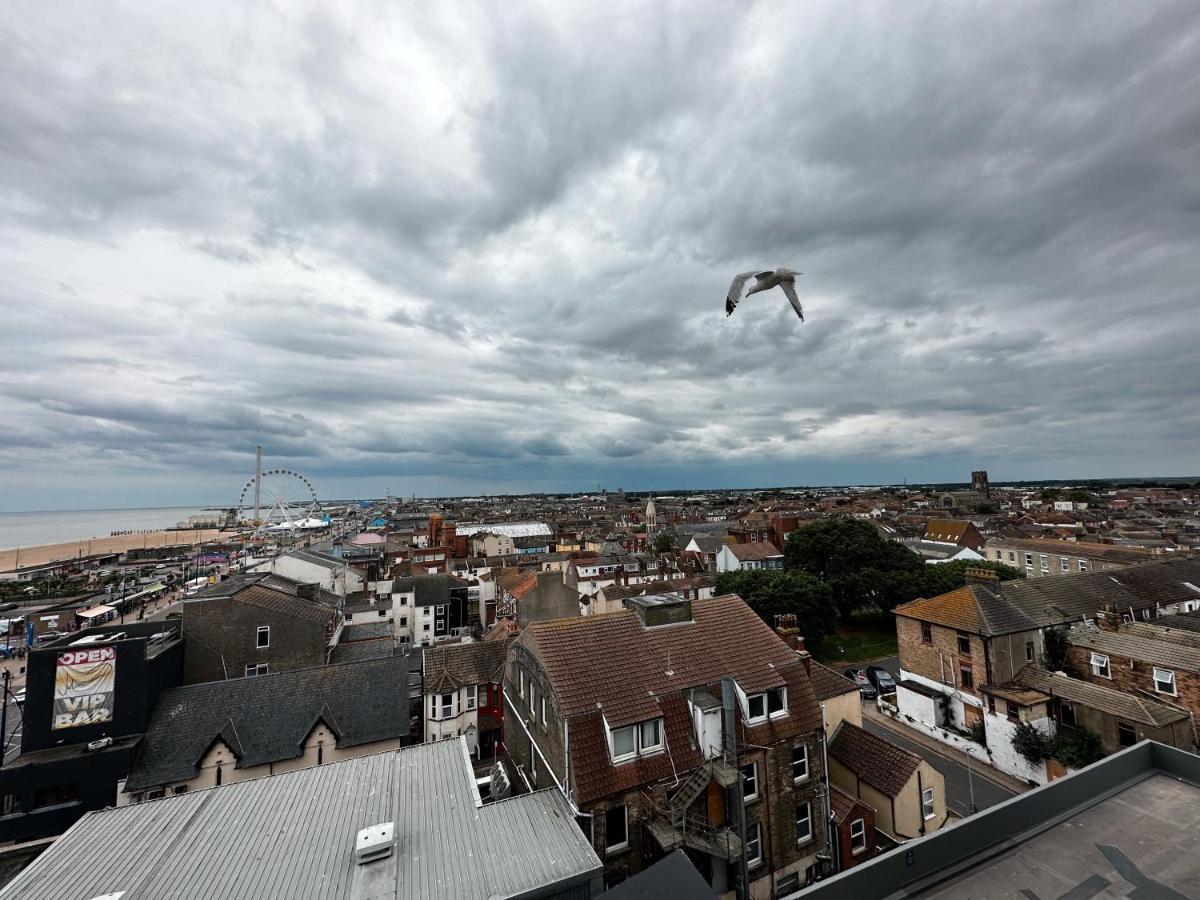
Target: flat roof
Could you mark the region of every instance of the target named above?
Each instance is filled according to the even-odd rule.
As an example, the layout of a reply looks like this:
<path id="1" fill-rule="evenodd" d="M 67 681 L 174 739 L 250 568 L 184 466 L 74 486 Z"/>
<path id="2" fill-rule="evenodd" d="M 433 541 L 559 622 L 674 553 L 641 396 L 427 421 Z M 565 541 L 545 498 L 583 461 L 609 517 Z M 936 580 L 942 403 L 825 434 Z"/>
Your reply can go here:
<path id="1" fill-rule="evenodd" d="M 1146 740 L 1092 765 L 970 817 L 950 828 L 905 844 L 870 861 L 799 893 L 806 900 L 860 900 L 864 897 L 917 898 L 1009 897 L 1036 900 L 1056 898 L 1137 897 L 1171 900 L 1200 897 L 1200 870 L 1193 856 L 1194 835 L 1200 827 L 1200 756 Z"/>
<path id="2" fill-rule="evenodd" d="M 444 897 L 471 898 L 547 896 L 559 891 L 584 898 L 601 892 L 601 864 L 560 793 L 550 789 L 481 805 L 464 738 L 459 738 L 191 792 L 131 806 L 88 813 L 0 892 L 0 900 L 75 900 L 118 895 L 127 900 L 208 900 L 215 897 L 362 900 Z M 361 865 L 355 862 L 355 837 L 362 828 L 394 821 L 396 842 L 390 857 Z"/>

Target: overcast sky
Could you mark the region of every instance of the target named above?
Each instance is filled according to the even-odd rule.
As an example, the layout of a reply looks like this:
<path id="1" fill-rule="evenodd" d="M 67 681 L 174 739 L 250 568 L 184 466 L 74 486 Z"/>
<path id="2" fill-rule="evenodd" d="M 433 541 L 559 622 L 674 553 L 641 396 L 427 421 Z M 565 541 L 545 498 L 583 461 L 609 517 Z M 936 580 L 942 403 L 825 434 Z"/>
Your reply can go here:
<path id="1" fill-rule="evenodd" d="M 5 2 L 0 25 L 0 510 L 233 502 L 252 470 L 256 443 L 269 464 L 303 471 L 325 497 L 501 491 L 960 480 L 985 467 L 995 479 L 1197 473 L 1200 407 L 1200 5 L 1193 3 L 561 3 L 263 5 Z M 779 291 L 750 298 L 727 320 L 722 301 L 732 273 L 784 264 L 798 270 L 808 321 L 800 325 Z"/>

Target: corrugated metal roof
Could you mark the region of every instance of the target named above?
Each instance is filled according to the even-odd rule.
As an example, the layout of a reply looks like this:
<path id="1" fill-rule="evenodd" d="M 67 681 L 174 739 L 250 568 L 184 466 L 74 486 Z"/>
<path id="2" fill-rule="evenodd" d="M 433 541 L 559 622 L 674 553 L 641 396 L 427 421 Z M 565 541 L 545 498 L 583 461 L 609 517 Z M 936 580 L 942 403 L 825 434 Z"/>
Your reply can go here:
<path id="1" fill-rule="evenodd" d="M 568 881 L 599 882 L 601 864 L 559 793 L 545 790 L 480 807 L 463 740 L 440 742 L 166 798 L 140 805 L 88 813 L 0 893 L 0 900 L 80 900 L 123 891 L 122 900 L 241 898 L 300 898 L 354 900 L 370 898 L 488 898 L 524 894 Z M 360 828 L 394 820 L 397 842 L 392 857 L 360 866 L 354 863 L 354 842 Z"/>
<path id="2" fill-rule="evenodd" d="M 553 531 L 547 523 L 537 522 L 520 523 L 464 524 L 457 525 L 455 531 L 457 536 L 470 536 L 480 532 L 484 532 L 511 537 L 527 537 L 543 535 L 553 535 Z"/>

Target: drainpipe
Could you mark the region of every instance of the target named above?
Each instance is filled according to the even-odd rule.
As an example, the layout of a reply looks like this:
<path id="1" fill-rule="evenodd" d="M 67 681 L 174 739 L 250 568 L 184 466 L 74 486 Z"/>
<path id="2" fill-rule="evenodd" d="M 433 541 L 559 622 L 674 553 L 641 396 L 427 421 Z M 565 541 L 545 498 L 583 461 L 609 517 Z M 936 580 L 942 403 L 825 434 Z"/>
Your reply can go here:
<path id="1" fill-rule="evenodd" d="M 735 770 L 739 772 L 739 777 L 732 789 L 735 793 L 738 822 L 739 836 L 742 842 L 742 850 L 738 859 L 738 879 L 737 894 L 738 900 L 749 900 L 748 872 L 745 849 L 746 829 L 744 794 L 741 783 L 737 755 L 737 747 L 735 727 L 736 719 L 734 706 L 736 701 L 733 677 L 726 676 L 721 679 L 724 728 L 724 746 L 726 758 L 733 762 Z"/>
<path id="2" fill-rule="evenodd" d="M 923 812 L 923 784 L 922 782 L 920 768 L 917 768 L 918 792 L 918 799 L 919 803 L 918 810 L 918 814 L 920 818 L 919 833 L 922 836 L 927 832 L 924 824 L 925 818 Z M 894 800 L 893 802 L 893 810 L 894 808 Z"/>

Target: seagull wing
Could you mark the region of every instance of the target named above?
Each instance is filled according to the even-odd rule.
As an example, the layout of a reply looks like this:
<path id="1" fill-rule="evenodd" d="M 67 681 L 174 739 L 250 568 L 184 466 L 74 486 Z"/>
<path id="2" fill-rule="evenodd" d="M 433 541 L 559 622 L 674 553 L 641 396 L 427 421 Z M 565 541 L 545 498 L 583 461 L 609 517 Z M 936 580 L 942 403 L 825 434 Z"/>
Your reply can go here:
<path id="1" fill-rule="evenodd" d="M 752 278 L 756 277 L 756 272 L 746 272 L 735 275 L 728 292 L 726 302 L 726 310 L 727 316 L 731 315 L 736 308 L 738 303 L 746 296 L 747 282 Z"/>
<path id="2" fill-rule="evenodd" d="M 804 319 L 803 310 L 795 289 L 794 279 L 782 280 L 780 285 L 799 318 L 803 323 Z"/>

